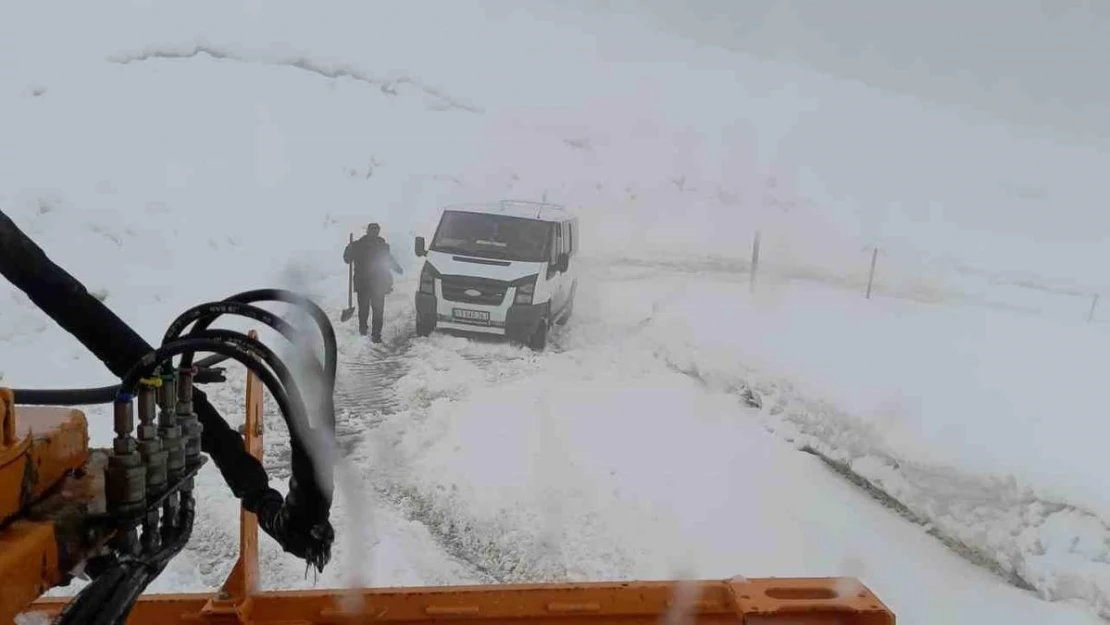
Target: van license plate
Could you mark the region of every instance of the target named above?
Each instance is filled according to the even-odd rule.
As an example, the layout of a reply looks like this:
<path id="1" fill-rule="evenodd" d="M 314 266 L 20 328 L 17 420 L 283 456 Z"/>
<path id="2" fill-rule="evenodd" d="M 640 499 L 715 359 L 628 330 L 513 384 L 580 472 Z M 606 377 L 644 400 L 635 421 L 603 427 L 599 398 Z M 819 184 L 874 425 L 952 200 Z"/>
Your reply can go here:
<path id="1" fill-rule="evenodd" d="M 465 309 L 453 308 L 453 316 L 457 318 L 472 321 L 488 322 L 490 317 L 488 311 L 482 311 Z"/>

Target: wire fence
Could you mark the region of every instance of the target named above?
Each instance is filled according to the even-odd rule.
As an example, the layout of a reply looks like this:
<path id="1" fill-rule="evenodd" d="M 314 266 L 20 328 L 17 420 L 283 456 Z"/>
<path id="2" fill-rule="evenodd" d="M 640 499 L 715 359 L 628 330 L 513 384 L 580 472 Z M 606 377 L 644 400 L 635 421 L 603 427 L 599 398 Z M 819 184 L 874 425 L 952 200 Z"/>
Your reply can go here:
<path id="1" fill-rule="evenodd" d="M 865 299 L 892 297 L 932 303 L 953 303 L 972 304 L 1066 321 L 1082 321 L 1090 324 L 1108 321 L 1100 307 L 1101 292 L 1054 284 L 1049 279 L 977 269 L 952 261 L 917 258 L 905 253 L 876 246 L 861 249 L 855 259 L 848 258 L 842 253 L 825 262 L 800 262 L 792 258 L 776 263 L 774 251 L 788 251 L 788 246 L 768 246 L 766 233 L 757 230 L 752 237 L 749 270 L 750 289 L 755 294 L 761 282 L 770 279 L 801 279 L 833 284 L 857 292 Z"/>

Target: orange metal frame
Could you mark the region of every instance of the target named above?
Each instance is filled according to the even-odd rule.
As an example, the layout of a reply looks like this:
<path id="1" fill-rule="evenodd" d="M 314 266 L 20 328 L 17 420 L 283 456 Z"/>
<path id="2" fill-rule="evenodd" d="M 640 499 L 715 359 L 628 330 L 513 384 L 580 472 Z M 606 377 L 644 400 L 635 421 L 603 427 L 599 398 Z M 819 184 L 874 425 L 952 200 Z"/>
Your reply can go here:
<path id="1" fill-rule="evenodd" d="M 376 623 L 426 624 L 448 621 L 462 625 L 590 624 L 655 625 L 661 622 L 820 625 L 894 625 L 895 615 L 868 589 L 852 578 L 772 578 L 717 580 L 601 583 L 350 589 L 307 591 L 258 591 L 258 526 L 255 514 L 241 511 L 240 557 L 217 594 L 145 594 L 136 605 L 128 622 L 134 625 L 158 624 L 293 625 Z M 261 459 L 263 438 L 262 385 L 256 375 L 248 373 L 245 408 L 245 445 L 251 454 Z M 69 599 L 44 597 L 31 605 L 27 611 L 56 615 Z"/>
<path id="2" fill-rule="evenodd" d="M 62 536 L 48 514 L 31 519 L 18 517 L 34 502 L 38 502 L 71 472 L 84 466 L 89 458 L 86 420 L 79 410 L 48 407 L 22 407 L 16 412 L 11 389 L 0 389 L 0 623 L 9 621 L 29 603 L 62 580 L 63 555 L 60 549 Z"/>

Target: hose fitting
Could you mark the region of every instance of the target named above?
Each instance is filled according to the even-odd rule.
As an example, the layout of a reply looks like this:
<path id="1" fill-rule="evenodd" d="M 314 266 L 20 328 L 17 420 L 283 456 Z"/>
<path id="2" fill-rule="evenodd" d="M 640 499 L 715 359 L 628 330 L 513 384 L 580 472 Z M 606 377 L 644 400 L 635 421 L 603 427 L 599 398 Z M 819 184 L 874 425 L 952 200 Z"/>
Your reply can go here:
<path id="1" fill-rule="evenodd" d="M 201 460 L 201 437 L 204 429 L 194 409 L 193 400 L 193 380 L 197 371 L 196 367 L 179 368 L 176 411 L 177 422 L 181 428 L 181 434 L 184 445 L 184 454 L 186 467 L 196 466 Z"/>
<path id="2" fill-rule="evenodd" d="M 114 424 L 116 436 L 113 442 L 113 453 L 109 460 L 105 478 L 107 504 L 110 511 L 121 513 L 129 513 L 141 510 L 145 506 L 146 492 L 145 488 L 147 471 L 138 448 L 138 443 L 132 435 L 134 424 L 133 404 L 130 397 L 114 403 Z"/>

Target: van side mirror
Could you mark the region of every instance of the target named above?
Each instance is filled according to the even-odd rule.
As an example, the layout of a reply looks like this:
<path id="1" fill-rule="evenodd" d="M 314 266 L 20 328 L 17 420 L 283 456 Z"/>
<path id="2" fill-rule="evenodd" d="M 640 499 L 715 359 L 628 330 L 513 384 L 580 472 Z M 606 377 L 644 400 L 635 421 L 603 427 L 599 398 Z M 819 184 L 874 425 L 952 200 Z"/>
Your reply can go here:
<path id="1" fill-rule="evenodd" d="M 556 268 L 558 272 L 565 273 L 569 268 L 569 254 L 564 252 L 559 255 L 557 260 L 557 264 Z"/>
<path id="2" fill-rule="evenodd" d="M 427 253 L 425 241 L 424 237 L 418 235 L 415 239 L 415 255 L 418 257 L 424 257 Z"/>

